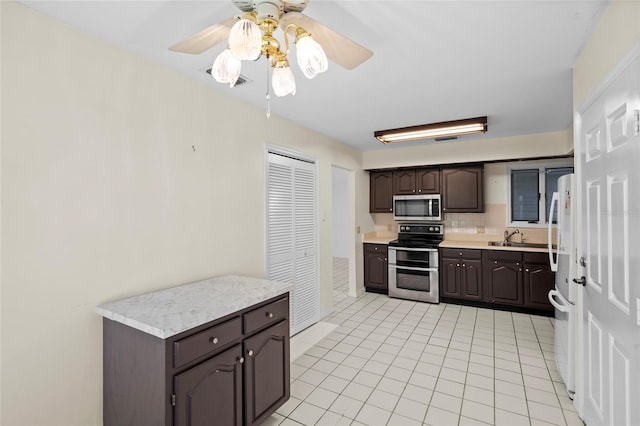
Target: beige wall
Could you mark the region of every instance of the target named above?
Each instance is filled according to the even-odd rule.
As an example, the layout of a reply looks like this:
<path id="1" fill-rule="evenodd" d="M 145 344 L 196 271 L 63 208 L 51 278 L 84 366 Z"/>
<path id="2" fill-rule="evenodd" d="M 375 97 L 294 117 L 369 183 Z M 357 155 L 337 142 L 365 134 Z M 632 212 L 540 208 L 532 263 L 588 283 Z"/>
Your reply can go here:
<path id="1" fill-rule="evenodd" d="M 573 98 L 574 110 L 578 109 L 587 98 L 609 74 L 617 63 L 635 46 L 640 42 L 640 1 L 634 0 L 612 0 L 610 4 L 575 63 L 573 71 Z"/>
<path id="2" fill-rule="evenodd" d="M 528 158 L 546 156 L 564 155 L 569 152 L 568 147 L 573 145 L 572 140 L 572 129 L 567 129 L 566 131 L 490 139 L 476 139 L 442 143 L 431 143 L 419 146 L 394 149 L 391 155 L 389 149 L 363 152 L 363 168 L 368 169 L 395 167 L 414 166 L 418 165 L 484 161 L 519 158 Z"/>
<path id="3" fill-rule="evenodd" d="M 2 350 L 1 425 L 90 425 L 102 423 L 102 326 L 94 307 L 102 302 L 230 272 L 261 277 L 264 273 L 264 157 L 266 144 L 279 145 L 317 159 L 319 166 L 321 311 L 331 311 L 331 165 L 353 170 L 352 184 L 355 195 L 368 193 L 368 177 L 362 170 L 360 152 L 274 116 L 267 120 L 263 111 L 225 96 L 213 88 L 99 41 L 13 2 L 2 2 L 2 239 L 1 304 Z M 362 195 L 354 206 L 353 228 L 374 229 Z"/>

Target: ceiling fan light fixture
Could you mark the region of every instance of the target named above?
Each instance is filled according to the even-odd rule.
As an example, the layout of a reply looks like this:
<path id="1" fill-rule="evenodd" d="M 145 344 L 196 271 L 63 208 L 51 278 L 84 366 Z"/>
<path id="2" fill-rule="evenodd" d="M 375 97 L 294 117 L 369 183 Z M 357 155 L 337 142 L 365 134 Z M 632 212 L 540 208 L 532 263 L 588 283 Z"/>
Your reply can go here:
<path id="1" fill-rule="evenodd" d="M 216 58 L 212 66 L 211 74 L 217 82 L 224 83 L 229 83 L 230 87 L 233 87 L 238 79 L 241 69 L 241 61 L 235 57 L 229 48 L 225 48 Z"/>
<path id="2" fill-rule="evenodd" d="M 238 60 L 254 60 L 260 57 L 262 45 L 262 34 L 258 25 L 251 19 L 244 17 L 234 24 L 229 34 L 228 41 L 231 51 Z"/>
<path id="3" fill-rule="evenodd" d="M 328 59 L 321 45 L 314 40 L 309 34 L 300 28 L 296 31 L 302 30 L 304 35 L 296 37 L 296 56 L 299 67 L 303 73 L 308 79 L 312 79 L 319 73 L 325 72 L 328 67 Z"/>
<path id="4" fill-rule="evenodd" d="M 383 143 L 397 142 L 437 138 L 477 133 L 484 133 L 488 130 L 487 121 L 487 116 L 473 118 L 436 123 L 379 131 L 375 131 L 374 136 Z"/>
<path id="5" fill-rule="evenodd" d="M 295 95 L 296 89 L 295 79 L 288 62 L 286 55 L 282 53 L 278 53 L 273 61 L 272 85 L 275 95 L 281 97 L 289 95 Z"/>

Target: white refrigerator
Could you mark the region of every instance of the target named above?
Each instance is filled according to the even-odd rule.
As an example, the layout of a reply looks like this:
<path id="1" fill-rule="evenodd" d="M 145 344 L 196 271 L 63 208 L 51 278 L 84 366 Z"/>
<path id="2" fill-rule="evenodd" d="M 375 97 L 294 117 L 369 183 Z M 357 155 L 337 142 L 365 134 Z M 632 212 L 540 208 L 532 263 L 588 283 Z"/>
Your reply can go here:
<path id="1" fill-rule="evenodd" d="M 574 235 L 574 215 L 575 205 L 574 174 L 569 174 L 559 177 L 558 182 L 558 191 L 554 192 L 550 208 L 548 235 L 549 253 L 551 268 L 556 273 L 555 280 L 555 288 L 549 292 L 548 298 L 555 309 L 555 327 L 554 338 L 556 365 L 572 400 L 575 393 L 576 313 L 575 308 L 576 294 L 576 285 L 572 283 L 573 271 L 575 260 Z M 551 219 L 557 212 L 557 234 L 556 249 L 552 245 L 552 232 L 553 224 Z"/>

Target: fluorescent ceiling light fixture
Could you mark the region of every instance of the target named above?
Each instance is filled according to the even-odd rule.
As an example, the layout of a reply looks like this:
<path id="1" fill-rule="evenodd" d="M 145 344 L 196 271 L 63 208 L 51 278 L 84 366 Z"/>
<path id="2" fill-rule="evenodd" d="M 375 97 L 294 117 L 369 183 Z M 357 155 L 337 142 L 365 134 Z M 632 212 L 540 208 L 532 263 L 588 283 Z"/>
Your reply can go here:
<path id="1" fill-rule="evenodd" d="M 379 131 L 374 131 L 374 136 L 383 143 L 398 142 L 424 139 L 437 138 L 477 133 L 485 133 L 487 130 L 487 116 L 436 123 Z"/>

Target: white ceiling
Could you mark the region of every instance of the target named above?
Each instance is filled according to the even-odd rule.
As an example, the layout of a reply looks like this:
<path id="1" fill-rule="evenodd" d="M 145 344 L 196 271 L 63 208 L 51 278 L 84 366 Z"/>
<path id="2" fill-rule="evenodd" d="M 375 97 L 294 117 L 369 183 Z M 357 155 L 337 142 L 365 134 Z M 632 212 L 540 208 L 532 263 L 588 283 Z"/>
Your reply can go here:
<path id="1" fill-rule="evenodd" d="M 464 138 L 490 138 L 566 130 L 572 124 L 572 66 L 608 1 L 561 0 L 445 1 L 355 1 L 311 0 L 304 13 L 372 50 L 373 57 L 353 70 L 346 70 L 330 62 L 328 71 L 308 81 L 292 61 L 297 85 L 297 95 L 284 98 L 272 97 L 271 112 L 366 151 L 435 142 L 423 141 L 384 146 L 373 137 L 373 131 L 488 115 L 488 133 Z M 206 82 L 216 89 L 245 100 L 261 108 L 265 108 L 266 64 L 264 59 L 251 63 L 243 62 L 242 74 L 253 82 L 234 88 L 217 83 L 205 72 L 226 43 L 220 44 L 200 55 L 189 55 L 167 51 L 168 47 L 209 26 L 239 13 L 230 0 L 82 1 L 27 1 L 21 3 L 129 50 Z"/>

